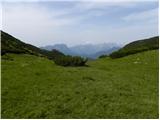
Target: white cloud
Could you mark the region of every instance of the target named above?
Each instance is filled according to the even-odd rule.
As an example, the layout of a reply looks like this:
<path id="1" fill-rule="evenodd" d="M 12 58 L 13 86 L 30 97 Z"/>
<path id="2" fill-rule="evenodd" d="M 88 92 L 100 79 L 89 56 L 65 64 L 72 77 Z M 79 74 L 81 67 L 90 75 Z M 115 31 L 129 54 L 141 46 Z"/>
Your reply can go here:
<path id="1" fill-rule="evenodd" d="M 119 28 L 117 27 L 113 28 L 109 28 L 106 26 L 104 26 L 100 28 L 93 27 L 89 28 L 84 31 L 82 31 L 79 35 L 78 40 L 82 40 L 85 44 L 85 40 L 86 41 L 90 43 L 96 44 L 100 43 L 104 43 L 111 42 L 119 44 L 125 44 L 135 40 L 147 38 L 149 37 L 158 35 L 158 26 L 155 24 L 147 24 L 147 23 L 143 25 L 132 25 L 124 27 Z"/>
<path id="2" fill-rule="evenodd" d="M 0 2 L 0 30 L 2 30 L 2 4 Z"/>
<path id="3" fill-rule="evenodd" d="M 146 11 L 135 13 L 129 15 L 124 17 L 123 19 L 126 21 L 148 21 L 153 20 L 158 21 L 158 8 L 154 9 L 153 9 Z"/>
<path id="4" fill-rule="evenodd" d="M 136 26 L 131 24 L 130 26 L 123 27 L 119 28 L 117 27 L 113 28 L 109 28 L 109 26 L 96 26 L 98 25 L 85 26 L 85 21 L 82 25 L 81 22 L 84 21 L 90 17 L 95 16 L 93 17 L 103 16 L 104 14 L 108 14 L 108 12 L 102 10 L 109 6 L 130 7 L 134 7 L 136 4 L 126 2 L 126 3 L 115 2 L 110 2 L 98 1 L 92 2 L 89 0 L 77 2 L 72 8 L 66 8 L 56 9 L 52 8 L 52 10 L 42 6 L 36 4 L 30 3 L 24 3 L 26 4 L 18 3 L 7 3 L 3 5 L 3 30 L 24 41 L 25 42 L 30 43 L 34 45 L 41 46 L 58 43 L 67 43 L 68 45 L 72 45 L 84 43 L 93 43 L 116 42 L 127 42 L 132 39 L 135 40 L 135 39 L 147 37 L 158 34 L 156 29 L 158 28 L 157 23 L 152 24 L 153 22 L 148 25 L 149 21 L 154 21 L 159 18 L 156 14 L 157 9 L 153 9 L 153 10 L 140 13 L 132 14 L 123 18 L 127 22 L 133 21 L 144 21 L 144 23 L 142 24 L 138 22 Z M 80 12 L 86 14 L 75 14 Z"/>
<path id="5" fill-rule="evenodd" d="M 29 5 L 20 4 L 16 5 L 13 5 L 3 6 L 3 16 L 4 22 L 2 23 L 6 24 L 5 23 L 13 25 L 13 24 L 19 26 L 23 24 L 26 26 L 30 25 L 34 25 L 35 27 L 54 26 L 59 26 L 68 24 L 73 21 L 71 20 L 66 19 L 68 18 L 58 19 L 57 17 L 67 14 L 65 11 L 50 11 L 46 9 L 43 7 L 36 5 Z M 8 26 L 10 25 L 5 25 Z M 32 27 L 34 26 L 30 26 Z"/>
<path id="6" fill-rule="evenodd" d="M 50 11 L 47 9 L 41 6 L 35 5 L 22 4 L 18 3 L 14 3 L 12 4 L 4 4 L 3 7 L 3 14 L 2 18 L 3 22 L 3 30 L 25 41 L 26 42 L 31 43 L 38 46 L 44 44 L 44 43 L 49 44 L 50 40 L 54 40 L 55 36 L 57 36 L 53 33 L 57 33 L 56 30 L 61 28 L 62 27 L 63 27 L 75 24 L 80 19 L 78 18 L 66 18 L 68 17 L 59 18 L 59 17 L 69 13 L 66 11 L 59 10 L 59 11 L 54 10 Z"/>

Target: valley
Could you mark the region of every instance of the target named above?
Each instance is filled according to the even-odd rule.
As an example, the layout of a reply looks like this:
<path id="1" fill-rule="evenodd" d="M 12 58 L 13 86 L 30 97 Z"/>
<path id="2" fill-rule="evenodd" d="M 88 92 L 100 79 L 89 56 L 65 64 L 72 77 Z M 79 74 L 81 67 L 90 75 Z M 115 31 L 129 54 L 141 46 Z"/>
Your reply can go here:
<path id="1" fill-rule="evenodd" d="M 146 118 L 158 118 L 158 50 L 154 50 L 150 51 L 144 52 L 118 59 L 104 58 L 94 61 L 87 62 L 88 67 L 63 67 L 55 65 L 54 62 L 45 58 L 24 54 L 19 55 L 15 54 L 7 54 L 2 57 L 2 118 Z"/>
<path id="2" fill-rule="evenodd" d="M 1 118 L 4 119 L 159 119 L 159 26 L 159 0 L 2 0 L 0 13 L 2 20 L 0 25 L 1 47 Z"/>
<path id="3" fill-rule="evenodd" d="M 50 118 L 71 118 L 111 118 L 109 119 L 118 118 L 139 118 L 143 119 L 152 118 L 158 118 L 158 87 L 159 55 L 159 37 L 154 37 L 142 40 L 139 40 L 126 45 L 122 48 L 109 55 L 104 55 L 100 58 L 95 60 L 85 60 L 80 57 L 67 56 L 55 49 L 51 51 L 44 50 L 32 45 L 25 43 L 10 35 L 2 31 L 1 50 L 1 73 L 2 77 L 1 88 L 1 101 L 2 105 L 1 114 L 2 118 L 45 118 L 49 119 Z"/>

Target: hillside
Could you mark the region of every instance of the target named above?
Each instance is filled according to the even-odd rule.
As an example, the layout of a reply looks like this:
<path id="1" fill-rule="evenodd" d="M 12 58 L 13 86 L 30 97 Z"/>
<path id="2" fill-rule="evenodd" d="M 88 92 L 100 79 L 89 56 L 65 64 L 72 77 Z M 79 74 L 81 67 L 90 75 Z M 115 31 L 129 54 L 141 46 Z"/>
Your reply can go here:
<path id="1" fill-rule="evenodd" d="M 136 53 L 145 51 L 150 50 L 159 49 L 159 36 L 155 36 L 157 37 L 154 37 L 142 40 L 135 41 L 128 44 L 124 46 L 124 47 L 117 51 L 110 54 L 110 57 L 113 58 L 117 58 L 126 56 L 131 54 L 135 54 Z"/>
<path id="2" fill-rule="evenodd" d="M 88 59 L 83 58 L 78 56 L 72 57 L 74 56 L 69 56 L 65 55 L 57 50 L 55 49 L 54 49 L 50 51 L 38 48 L 32 45 L 28 44 L 25 43 L 4 32 L 2 31 L 1 35 L 2 37 L 2 45 L 1 54 L 3 55 L 7 53 L 22 54 L 22 53 L 25 54 L 29 54 L 38 56 L 47 57 L 49 59 L 54 60 L 55 63 L 62 66 L 84 66 Z"/>
<path id="3" fill-rule="evenodd" d="M 49 58 L 50 59 L 54 59 L 55 57 L 60 55 L 60 56 L 64 55 L 64 54 L 56 50 L 48 51 L 47 50 L 43 50 L 39 48 L 32 45 L 28 44 L 25 43 L 10 35 L 9 34 L 2 31 L 0 31 L 1 33 L 1 54 L 3 55 L 7 53 L 13 53 L 20 54 L 24 53 L 38 56 L 45 56 Z"/>
<path id="4" fill-rule="evenodd" d="M 114 59 L 106 58 L 88 62 L 88 67 L 61 67 L 56 65 L 50 60 L 43 57 L 39 57 L 27 54 L 7 54 L 2 56 L 2 68 L 1 105 L 1 114 L 2 118 L 72 118 L 140 118 L 158 118 L 158 68 L 158 50 L 153 50 L 151 51 L 143 52 L 118 59 Z"/>

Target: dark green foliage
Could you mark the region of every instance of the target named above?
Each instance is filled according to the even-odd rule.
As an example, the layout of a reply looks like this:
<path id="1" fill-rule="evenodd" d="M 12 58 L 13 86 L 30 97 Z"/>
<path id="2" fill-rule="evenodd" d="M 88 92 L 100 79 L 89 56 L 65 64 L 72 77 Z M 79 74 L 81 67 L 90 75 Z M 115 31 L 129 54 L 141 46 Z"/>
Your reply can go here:
<path id="1" fill-rule="evenodd" d="M 55 49 L 51 50 L 53 51 L 41 50 L 41 52 L 42 54 L 46 56 L 47 56 L 48 59 L 53 60 L 58 57 L 62 56 L 66 56 L 64 54 Z"/>
<path id="2" fill-rule="evenodd" d="M 24 43 L 10 35 L 2 31 L 1 32 L 1 55 L 3 55 L 7 53 L 23 54 L 29 54 L 39 56 L 44 56 L 50 59 L 53 59 L 58 56 L 63 56 L 64 54 L 56 50 L 49 51 L 40 49 L 40 48 L 34 46 L 29 44 Z"/>
<path id="3" fill-rule="evenodd" d="M 103 55 L 99 56 L 99 58 L 104 58 L 109 56 L 107 55 Z"/>
<path id="4" fill-rule="evenodd" d="M 32 46 L 28 44 L 26 44 L 17 39 L 10 35 L 2 31 L 1 32 L 1 54 L 3 55 L 7 53 L 14 53 L 18 54 L 22 53 L 37 54 L 35 55 L 39 54 L 34 51 L 35 48 Z M 37 47 L 36 49 L 38 49 Z"/>
<path id="5" fill-rule="evenodd" d="M 74 56 L 60 56 L 54 59 L 54 60 L 57 65 L 66 66 L 84 66 L 87 61 L 87 59 L 77 56 L 72 57 Z"/>
<path id="6" fill-rule="evenodd" d="M 137 54 L 136 53 L 150 50 L 159 49 L 159 37 L 157 37 L 159 36 L 147 39 L 136 41 L 129 44 L 128 44 L 119 50 L 110 54 L 109 56 L 112 58 L 118 58 L 133 54 Z"/>
<path id="7" fill-rule="evenodd" d="M 54 60 L 56 64 L 63 66 L 84 66 L 87 61 L 88 60 L 83 58 L 76 56 L 78 57 L 66 56 L 62 53 L 55 49 L 54 49 L 51 51 L 44 50 L 29 44 L 24 43 L 10 35 L 2 31 L 1 32 L 1 39 L 2 37 L 1 44 L 1 55 L 5 55 L 6 53 L 23 54 L 29 54 L 33 55 L 46 57 L 51 60 Z"/>
<path id="8" fill-rule="evenodd" d="M 11 56 L 7 55 L 6 55 L 1 58 L 2 60 L 13 61 L 14 60 Z"/>

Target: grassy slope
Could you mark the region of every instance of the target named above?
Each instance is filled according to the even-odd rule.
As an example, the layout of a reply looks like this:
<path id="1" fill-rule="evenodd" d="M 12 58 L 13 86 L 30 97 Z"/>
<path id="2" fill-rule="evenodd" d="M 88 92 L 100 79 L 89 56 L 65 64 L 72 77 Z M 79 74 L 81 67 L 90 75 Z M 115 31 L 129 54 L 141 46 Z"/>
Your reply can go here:
<path id="1" fill-rule="evenodd" d="M 95 61 L 89 62 L 89 67 L 61 67 L 57 66 L 51 61 L 47 59 L 29 55 L 19 55 L 9 54 L 15 60 L 11 61 L 2 59 L 2 118 L 158 118 L 158 50 L 149 51 L 141 53 L 122 58 L 117 59 L 113 59 L 108 58 L 102 59 Z"/>
<path id="2" fill-rule="evenodd" d="M 55 59 L 55 58 L 60 56 L 64 56 L 64 54 L 56 50 L 55 49 L 51 51 L 43 50 L 37 47 L 30 44 L 25 43 L 10 35 L 9 34 L 2 31 L 0 31 L 1 35 L 1 55 L 3 55 L 7 53 L 13 53 L 20 54 L 24 53 L 38 56 L 45 56 L 50 59 Z"/>
<path id="3" fill-rule="evenodd" d="M 117 51 L 114 52 L 109 55 L 111 58 L 118 58 L 126 56 L 133 54 L 135 54 L 141 52 L 150 50 L 159 49 L 159 36 L 155 36 L 157 37 L 154 37 L 146 39 L 135 41 L 130 43 L 126 45 L 122 48 Z"/>

